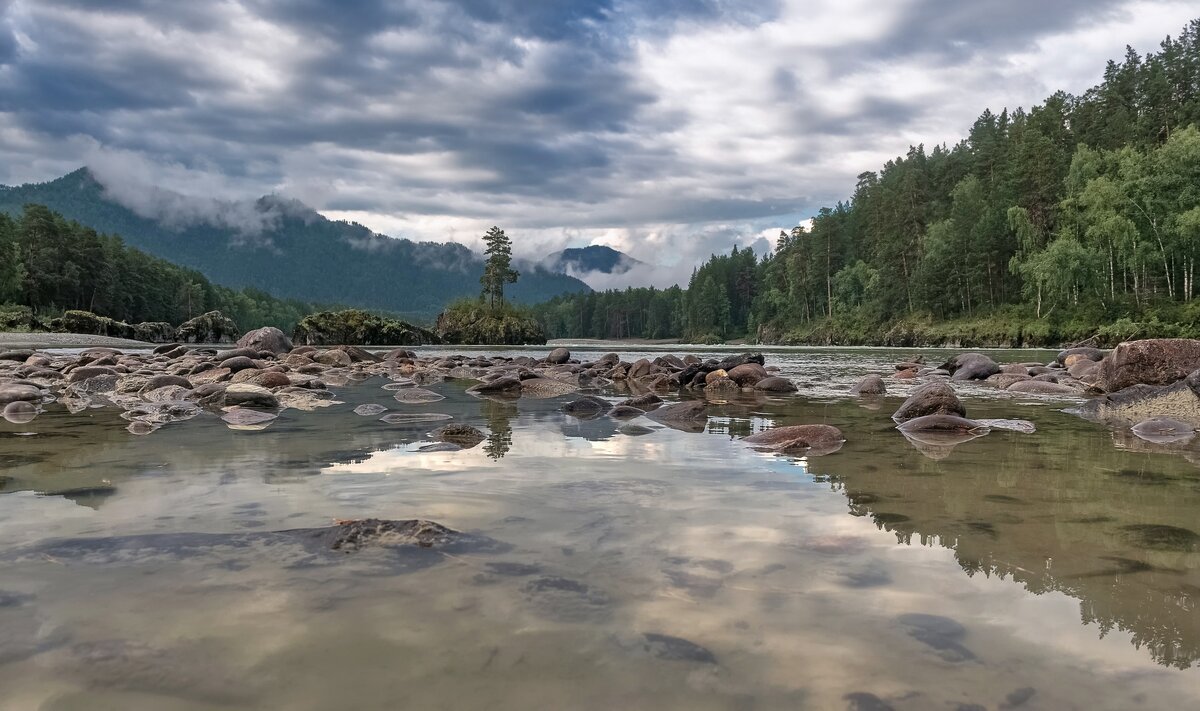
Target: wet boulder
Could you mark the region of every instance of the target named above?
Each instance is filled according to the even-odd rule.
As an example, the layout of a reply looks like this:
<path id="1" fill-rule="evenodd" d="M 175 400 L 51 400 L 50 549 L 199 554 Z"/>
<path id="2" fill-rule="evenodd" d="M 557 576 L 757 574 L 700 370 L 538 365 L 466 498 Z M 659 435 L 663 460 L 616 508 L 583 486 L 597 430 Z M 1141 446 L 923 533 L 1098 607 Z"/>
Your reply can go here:
<path id="1" fill-rule="evenodd" d="M 0 386 L 0 407 L 18 401 L 32 402 L 36 403 L 41 401 L 43 397 L 42 390 L 36 386 L 23 384 L 5 384 Z"/>
<path id="2" fill-rule="evenodd" d="M 951 373 L 952 379 L 960 381 L 971 380 L 983 380 L 1002 371 L 1001 368 L 994 360 L 987 356 L 979 353 L 965 353 L 954 357 L 940 367 Z"/>
<path id="3" fill-rule="evenodd" d="M 878 375 L 872 374 L 866 376 L 856 384 L 852 390 L 853 393 L 859 395 L 881 395 L 886 394 L 886 386 L 883 379 Z"/>
<path id="4" fill-rule="evenodd" d="M 547 355 L 546 362 L 550 364 L 562 364 L 567 363 L 571 356 L 571 354 L 569 350 L 565 348 L 555 348 Z"/>
<path id="5" fill-rule="evenodd" d="M 674 429 L 690 432 L 703 432 L 707 423 L 707 403 L 701 400 L 694 400 L 663 406 L 646 413 L 646 417 Z"/>
<path id="6" fill-rule="evenodd" d="M 771 393 L 792 393 L 798 391 L 798 388 L 790 379 L 778 376 L 769 376 L 758 381 L 754 386 L 755 390 Z"/>
<path id="7" fill-rule="evenodd" d="M 1030 379 L 1013 383 L 1006 389 L 1010 392 L 1026 394 L 1053 395 L 1081 395 L 1080 391 L 1067 385 L 1051 382 Z"/>
<path id="8" fill-rule="evenodd" d="M 1109 351 L 1103 349 L 1086 347 L 1073 348 L 1066 349 L 1058 353 L 1056 358 L 1055 363 L 1064 367 L 1070 367 L 1073 363 L 1078 362 L 1082 359 L 1094 362 L 1099 362 L 1108 355 Z"/>
<path id="9" fill-rule="evenodd" d="M 248 369 L 253 369 L 257 367 L 255 361 L 248 357 L 244 356 L 236 356 L 220 362 L 219 367 L 227 369 L 233 373 Z"/>
<path id="10" fill-rule="evenodd" d="M 622 406 L 628 406 L 644 410 L 652 409 L 660 405 L 663 401 L 661 397 L 654 393 L 647 393 L 642 395 L 624 400 L 618 404 Z"/>
<path id="11" fill-rule="evenodd" d="M 570 401 L 562 406 L 562 411 L 570 415 L 583 418 L 594 417 L 609 411 L 613 407 L 611 403 L 601 398 L 593 396 L 586 396 Z"/>
<path id="12" fill-rule="evenodd" d="M 839 429 L 830 425 L 812 424 L 776 427 L 744 438 L 744 442 L 760 447 L 783 451 L 801 449 L 811 449 L 823 451 L 836 451 L 846 439 Z"/>
<path id="13" fill-rule="evenodd" d="M 989 427 L 979 422 L 962 417 L 945 414 L 936 414 L 912 418 L 901 423 L 896 427 L 902 432 L 910 433 L 917 432 L 941 432 L 979 434 L 986 433 Z"/>
<path id="14" fill-rule="evenodd" d="M 728 371 L 728 378 L 741 387 L 752 387 L 764 378 L 768 377 L 768 373 L 762 365 L 757 363 L 748 363 L 736 366 Z"/>
<path id="15" fill-rule="evenodd" d="M 271 409 L 278 408 L 280 404 L 278 398 L 269 390 L 263 387 L 246 383 L 236 383 L 224 388 L 224 403 L 229 406 L 236 406 Z"/>
<path id="16" fill-rule="evenodd" d="M 494 395 L 505 394 L 519 397 L 522 391 L 522 382 L 519 378 L 510 376 L 502 376 L 486 382 L 479 383 L 466 389 L 466 392 L 471 394 L 486 395 Z"/>
<path id="17" fill-rule="evenodd" d="M 1133 385 L 1169 385 L 1184 379 L 1191 373 L 1200 368 L 1200 340 L 1186 339 L 1149 339 L 1121 343 L 1098 364 L 1095 385 L 1105 392 L 1113 393 Z"/>
<path id="18" fill-rule="evenodd" d="M 912 393 L 892 416 L 893 421 L 901 422 L 924 416 L 943 414 L 965 417 L 966 411 L 962 403 L 958 398 L 952 386 L 944 382 L 933 382 L 920 387 Z"/>
<path id="19" fill-rule="evenodd" d="M 765 359 L 762 353 L 748 353 L 750 352 L 727 357 L 716 364 L 716 369 L 729 371 L 738 366 L 753 363 L 761 366 L 765 365 Z"/>

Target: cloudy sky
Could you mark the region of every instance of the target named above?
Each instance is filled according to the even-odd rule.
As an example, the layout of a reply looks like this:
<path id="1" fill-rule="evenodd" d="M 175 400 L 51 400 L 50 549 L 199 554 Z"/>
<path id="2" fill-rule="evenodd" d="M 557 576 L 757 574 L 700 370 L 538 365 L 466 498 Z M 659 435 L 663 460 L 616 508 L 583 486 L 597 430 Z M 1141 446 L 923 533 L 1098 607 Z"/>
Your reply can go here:
<path id="1" fill-rule="evenodd" d="M 709 253 L 770 237 L 850 193 L 856 176 L 915 144 L 955 143 L 984 107 L 1029 106 L 1059 88 L 1079 93 L 1098 81 L 1106 59 L 1120 57 L 1126 43 L 1148 52 L 1198 14 L 1195 1 L 1051 0 L 859 0 L 754 2 L 737 0 L 198 0 L 0 0 L 0 184 L 48 180 L 86 164 L 126 196 L 156 186 L 203 198 L 246 198 L 273 191 L 300 199 L 332 217 L 354 219 L 388 235 L 471 244 L 493 223 L 506 227 L 520 256 L 535 257 L 565 246 L 608 244 L 661 268 L 626 278 L 668 284 Z"/>

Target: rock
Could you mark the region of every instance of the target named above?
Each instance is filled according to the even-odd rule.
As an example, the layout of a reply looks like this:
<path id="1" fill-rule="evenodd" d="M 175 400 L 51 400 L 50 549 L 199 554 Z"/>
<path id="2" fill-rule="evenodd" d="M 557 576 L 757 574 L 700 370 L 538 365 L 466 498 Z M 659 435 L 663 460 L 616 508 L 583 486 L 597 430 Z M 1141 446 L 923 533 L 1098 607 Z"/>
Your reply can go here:
<path id="1" fill-rule="evenodd" d="M 35 355 L 34 350 L 22 349 L 18 349 L 16 350 L 6 350 L 0 353 L 0 361 L 7 361 L 24 362 Z"/>
<path id="2" fill-rule="evenodd" d="M 741 441 L 761 447 L 784 451 L 802 449 L 812 449 L 827 453 L 838 450 L 846 440 L 838 428 L 829 425 L 815 424 L 813 425 L 796 425 L 777 427 L 746 437 Z"/>
<path id="3" fill-rule="evenodd" d="M 440 401 L 445 399 L 445 396 L 430 390 L 422 388 L 413 387 L 395 391 L 394 398 L 397 402 L 410 405 L 418 405 L 431 403 Z"/>
<path id="4" fill-rule="evenodd" d="M 330 349 L 316 355 L 314 359 L 317 363 L 330 366 L 339 367 L 348 367 L 352 364 L 352 360 L 349 354 L 342 350 L 334 349 Z"/>
<path id="5" fill-rule="evenodd" d="M 219 311 L 214 310 L 189 320 L 180 325 L 177 331 L 177 340 L 187 343 L 231 343 L 236 340 L 240 332 L 235 323 Z"/>
<path id="6" fill-rule="evenodd" d="M 740 392 L 740 388 L 734 381 L 727 377 L 721 377 L 708 382 L 704 390 L 706 397 L 717 397 L 724 398 L 736 396 Z"/>
<path id="7" fill-rule="evenodd" d="M 1036 432 L 1036 426 L 1030 421 L 1015 419 L 979 419 L 974 421 L 982 427 L 992 430 L 1001 430 L 1012 431 L 1027 434 L 1032 434 Z"/>
<path id="8" fill-rule="evenodd" d="M 644 633 L 642 646 L 644 651 L 658 658 L 671 661 L 679 661 L 703 664 L 717 664 L 717 658 L 710 650 L 685 639 L 668 635 L 653 633 Z"/>
<path id="9" fill-rule="evenodd" d="M 222 416 L 222 420 L 235 429 L 261 429 L 278 418 L 275 414 L 238 406 L 229 408 Z"/>
<path id="10" fill-rule="evenodd" d="M 943 414 L 933 414 L 909 419 L 898 425 L 897 429 L 903 432 L 942 432 L 976 434 L 982 434 L 988 432 L 988 427 L 976 421 L 953 415 Z"/>
<path id="11" fill-rule="evenodd" d="M 648 393 L 637 397 L 629 398 L 617 404 L 620 406 L 627 406 L 637 408 L 641 410 L 649 410 L 655 408 L 663 402 L 662 398 L 654 393 Z"/>
<path id="12" fill-rule="evenodd" d="M 486 437 L 483 432 L 472 426 L 461 424 L 450 424 L 437 428 L 429 433 L 430 437 L 436 441 L 454 444 L 464 449 L 470 449 L 485 441 Z"/>
<path id="13" fill-rule="evenodd" d="M 356 309 L 333 312 L 320 312 L 307 316 L 298 323 L 291 337 L 296 345 L 327 346 L 346 344 L 365 346 L 401 346 L 435 344 L 440 341 L 434 333 L 403 321 L 388 319 Z"/>
<path id="14" fill-rule="evenodd" d="M 769 376 L 758 381 L 754 387 L 757 391 L 776 393 L 790 393 L 798 391 L 798 387 L 789 379 L 778 376 Z"/>
<path id="15" fill-rule="evenodd" d="M 114 368 L 106 366 L 80 366 L 71 370 L 67 377 L 67 383 L 73 383 L 80 382 L 99 375 L 115 375 L 117 372 Z"/>
<path id="16" fill-rule="evenodd" d="M 707 403 L 700 399 L 663 406 L 646 413 L 646 417 L 674 429 L 690 432 L 703 432 L 707 424 Z"/>
<path id="17" fill-rule="evenodd" d="M 941 367 L 951 373 L 952 380 L 983 380 L 1002 371 L 1000 366 L 988 356 L 978 353 L 965 353 L 955 357 L 945 363 Z"/>
<path id="18" fill-rule="evenodd" d="M 1026 394 L 1057 395 L 1080 395 L 1081 393 L 1076 389 L 1069 386 L 1056 383 L 1029 379 L 1013 383 L 1006 389 L 1010 392 Z"/>
<path id="19" fill-rule="evenodd" d="M 378 416 L 388 411 L 387 407 L 377 404 L 364 404 L 356 407 L 353 411 L 356 414 L 362 416 Z"/>
<path id="20" fill-rule="evenodd" d="M 137 340 L 153 343 L 167 343 L 176 340 L 176 328 L 168 322 L 142 322 L 132 326 L 133 332 L 133 337 Z"/>
<path id="21" fill-rule="evenodd" d="M 190 375 L 188 378 L 192 385 L 197 386 L 225 381 L 233 374 L 231 370 L 224 368 L 213 368 Z"/>
<path id="22" fill-rule="evenodd" d="M 766 370 L 761 364 L 755 363 L 747 363 L 736 366 L 728 371 L 728 378 L 741 387 L 752 387 L 761 380 L 769 376 Z"/>
<path id="23" fill-rule="evenodd" d="M 1186 380 L 1168 386 L 1136 385 L 1092 399 L 1080 407 L 1070 411 L 1090 420 L 1111 424 L 1127 425 L 1149 419 L 1166 417 L 1200 426 L 1200 399 Z"/>
<path id="24" fill-rule="evenodd" d="M 167 386 L 173 385 L 191 389 L 193 384 L 187 379 L 181 376 L 165 374 L 159 374 L 147 378 L 140 389 L 143 392 L 149 392 Z"/>
<path id="25" fill-rule="evenodd" d="M 521 396 L 533 399 L 543 399 L 564 396 L 575 392 L 579 389 L 572 384 L 544 377 L 537 377 L 521 380 Z"/>
<path id="26" fill-rule="evenodd" d="M 248 357 L 244 356 L 236 356 L 223 361 L 219 365 L 220 368 L 227 369 L 233 373 L 236 373 L 242 370 L 249 369 L 253 369 L 257 367 L 255 362 Z"/>
<path id="27" fill-rule="evenodd" d="M 278 408 L 280 403 L 277 397 L 270 391 L 260 386 L 245 383 L 229 384 L 224 393 L 224 401 L 226 405 L 269 409 Z"/>
<path id="28" fill-rule="evenodd" d="M 17 384 L 4 384 L 0 386 L 0 406 L 4 406 L 11 403 L 21 401 L 38 403 L 43 399 L 43 395 L 42 390 L 37 387 L 31 385 Z"/>
<path id="29" fill-rule="evenodd" d="M 1002 390 L 1007 389 L 1012 385 L 1016 383 L 1033 379 L 1028 374 L 1024 375 L 1005 373 L 1004 372 L 988 377 L 985 382 L 990 385 Z"/>
<path id="30" fill-rule="evenodd" d="M 240 348 L 252 349 L 257 352 L 268 351 L 278 356 L 287 353 L 292 350 L 293 345 L 291 339 L 278 328 L 271 326 L 267 326 L 247 332 L 237 340 L 236 345 Z"/>
<path id="31" fill-rule="evenodd" d="M 1121 343 L 1098 364 L 1096 384 L 1103 391 L 1112 393 L 1134 385 L 1169 385 L 1182 380 L 1200 367 L 1200 340 L 1184 339 L 1149 339 Z"/>
<path id="32" fill-rule="evenodd" d="M 583 418 L 597 416 L 613 408 L 611 403 L 601 398 L 593 396 L 586 396 L 569 402 L 562 406 L 562 411 L 570 415 Z"/>
<path id="33" fill-rule="evenodd" d="M 488 382 L 483 382 L 467 388 L 466 392 L 472 394 L 510 394 L 519 396 L 522 390 L 522 381 L 515 377 L 503 376 Z"/>
<path id="34" fill-rule="evenodd" d="M 965 417 L 967 411 L 955 393 L 953 387 L 944 382 L 933 382 L 920 387 L 912 393 L 892 416 L 893 420 L 900 422 L 924 416 L 931 415 L 945 414 Z"/>
<path id="35" fill-rule="evenodd" d="M 1074 359 L 1086 359 L 1094 362 L 1098 362 L 1108 355 L 1109 351 L 1096 348 L 1071 348 L 1059 352 L 1056 358 L 1055 362 L 1068 368 L 1071 364 L 1067 360 Z"/>
<path id="36" fill-rule="evenodd" d="M 617 405 L 608 413 L 611 418 L 619 420 L 627 420 L 635 418 L 645 414 L 645 411 L 638 408 L 626 405 Z"/>
<path id="37" fill-rule="evenodd" d="M 268 370 L 255 372 L 250 378 L 244 381 L 253 384 L 270 389 L 292 386 L 292 380 L 285 373 Z"/>
<path id="38" fill-rule="evenodd" d="M 565 348 L 554 348 L 548 355 L 545 362 L 552 364 L 562 364 L 567 363 L 571 356 L 571 354 L 569 350 Z"/>
<path id="39" fill-rule="evenodd" d="M 876 374 L 872 374 L 864 377 L 852 390 L 853 394 L 863 395 L 881 395 L 886 394 L 886 386 L 882 377 Z"/>
<path id="40" fill-rule="evenodd" d="M 729 371 L 738 366 L 746 364 L 756 364 L 761 366 L 765 365 L 765 359 L 762 353 L 744 353 L 739 355 L 729 356 L 722 360 L 717 364 L 716 369 Z"/>
<path id="41" fill-rule="evenodd" d="M 190 387 L 175 385 L 167 385 L 151 390 L 142 390 L 141 397 L 148 402 L 164 402 L 184 400 L 192 396 L 192 391 Z"/>
<path id="42" fill-rule="evenodd" d="M 719 379 L 728 379 L 728 372 L 722 369 L 717 369 L 706 374 L 704 380 L 706 385 L 711 383 Z"/>

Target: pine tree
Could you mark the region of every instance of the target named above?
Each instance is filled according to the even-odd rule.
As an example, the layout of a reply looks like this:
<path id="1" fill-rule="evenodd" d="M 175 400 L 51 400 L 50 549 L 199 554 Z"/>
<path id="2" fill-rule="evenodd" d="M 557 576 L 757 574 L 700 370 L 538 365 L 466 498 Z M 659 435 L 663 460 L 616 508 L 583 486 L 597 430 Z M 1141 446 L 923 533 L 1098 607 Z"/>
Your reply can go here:
<path id="1" fill-rule="evenodd" d="M 484 237 L 487 260 L 480 280 L 482 287 L 481 299 L 487 300 L 491 308 L 504 304 L 504 285 L 508 283 L 516 283 L 520 273 L 511 268 L 511 242 L 502 229 L 494 225 Z"/>

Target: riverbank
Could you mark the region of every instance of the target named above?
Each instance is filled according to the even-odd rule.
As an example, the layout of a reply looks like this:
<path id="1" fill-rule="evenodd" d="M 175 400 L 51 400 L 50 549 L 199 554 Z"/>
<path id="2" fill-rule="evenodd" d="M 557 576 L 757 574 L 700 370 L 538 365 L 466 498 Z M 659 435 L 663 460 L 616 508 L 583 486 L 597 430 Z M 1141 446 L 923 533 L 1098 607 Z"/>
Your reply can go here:
<path id="1" fill-rule="evenodd" d="M 0 332 L 0 349 L 80 348 L 100 347 L 119 348 L 150 348 L 153 344 L 137 340 L 77 333 L 21 332 Z"/>

